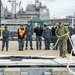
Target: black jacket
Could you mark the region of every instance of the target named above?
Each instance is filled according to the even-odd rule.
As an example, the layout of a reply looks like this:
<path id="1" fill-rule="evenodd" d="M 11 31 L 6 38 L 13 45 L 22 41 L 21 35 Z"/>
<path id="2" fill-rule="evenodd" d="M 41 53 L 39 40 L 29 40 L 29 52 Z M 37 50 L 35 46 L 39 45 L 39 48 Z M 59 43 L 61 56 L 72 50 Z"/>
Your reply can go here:
<path id="1" fill-rule="evenodd" d="M 52 36 L 56 36 L 55 31 L 57 27 L 53 28 L 55 27 L 52 27 Z"/>
<path id="2" fill-rule="evenodd" d="M 73 28 L 72 27 L 68 27 L 69 31 L 69 35 L 72 36 L 73 34 Z"/>
<path id="3" fill-rule="evenodd" d="M 43 30 L 42 28 L 38 28 L 38 27 L 34 29 L 34 31 L 36 34 L 36 36 L 42 36 Z"/>

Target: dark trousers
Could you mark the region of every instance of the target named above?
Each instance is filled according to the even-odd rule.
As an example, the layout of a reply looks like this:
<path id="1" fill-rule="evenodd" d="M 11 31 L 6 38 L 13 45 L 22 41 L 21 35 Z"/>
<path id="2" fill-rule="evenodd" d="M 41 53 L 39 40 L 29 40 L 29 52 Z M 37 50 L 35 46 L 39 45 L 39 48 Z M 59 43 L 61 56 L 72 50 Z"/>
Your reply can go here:
<path id="1" fill-rule="evenodd" d="M 57 37 L 56 36 L 52 36 L 53 47 L 55 45 L 57 41 Z M 54 49 L 54 50 L 58 50 L 58 43 L 55 48 Z"/>
<path id="2" fill-rule="evenodd" d="M 42 37 L 40 36 L 36 36 L 36 46 L 38 50 L 38 46 L 40 50 L 41 49 L 42 43 Z"/>
<path id="3" fill-rule="evenodd" d="M 3 38 L 2 41 L 2 51 L 4 49 L 5 43 L 6 45 L 6 50 L 8 50 L 8 41 L 9 43 L 8 38 Z"/>
<path id="4" fill-rule="evenodd" d="M 67 47 L 68 53 L 71 53 L 72 47 L 72 46 L 69 39 L 67 41 Z"/>
<path id="5" fill-rule="evenodd" d="M 44 39 L 45 43 L 45 48 L 46 50 L 50 48 L 50 38 L 46 38 Z"/>
<path id="6" fill-rule="evenodd" d="M 18 39 L 19 46 L 19 50 L 23 50 L 24 46 L 24 39 Z"/>
<path id="7" fill-rule="evenodd" d="M 26 48 L 28 45 L 28 41 L 30 41 L 30 46 L 32 49 L 32 37 L 28 37 L 27 35 L 26 40 Z"/>

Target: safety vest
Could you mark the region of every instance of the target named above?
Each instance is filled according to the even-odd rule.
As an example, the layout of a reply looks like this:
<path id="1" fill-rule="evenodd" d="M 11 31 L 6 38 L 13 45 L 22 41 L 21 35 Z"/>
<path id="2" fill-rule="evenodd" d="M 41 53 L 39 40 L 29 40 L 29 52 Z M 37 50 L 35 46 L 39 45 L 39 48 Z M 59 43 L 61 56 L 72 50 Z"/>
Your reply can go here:
<path id="1" fill-rule="evenodd" d="M 25 31 L 25 28 L 24 30 L 20 29 L 19 30 L 19 35 L 22 37 L 24 35 Z"/>

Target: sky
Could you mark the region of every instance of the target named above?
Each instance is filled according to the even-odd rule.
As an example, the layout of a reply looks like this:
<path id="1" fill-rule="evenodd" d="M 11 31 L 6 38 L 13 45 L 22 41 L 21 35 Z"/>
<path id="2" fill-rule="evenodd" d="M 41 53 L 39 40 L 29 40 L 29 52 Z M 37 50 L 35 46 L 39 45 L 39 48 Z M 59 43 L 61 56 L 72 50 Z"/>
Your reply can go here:
<path id="1" fill-rule="evenodd" d="M 46 5 L 50 12 L 50 18 L 64 18 L 69 15 L 74 15 L 75 11 L 75 0 L 40 0 L 38 1 L 42 2 L 43 7 L 45 5 Z M 21 7 L 23 7 L 25 11 L 27 4 L 33 3 L 32 4 L 36 3 L 35 2 L 35 0 L 20 0 L 16 0 L 18 4 L 20 1 L 22 1 L 21 5 L 22 3 Z M 9 12 L 11 8 L 11 4 L 7 1 L 9 0 L 1 0 L 3 4 L 3 6 L 7 6 L 9 8 Z M 19 8 L 17 4 L 17 10 Z"/>

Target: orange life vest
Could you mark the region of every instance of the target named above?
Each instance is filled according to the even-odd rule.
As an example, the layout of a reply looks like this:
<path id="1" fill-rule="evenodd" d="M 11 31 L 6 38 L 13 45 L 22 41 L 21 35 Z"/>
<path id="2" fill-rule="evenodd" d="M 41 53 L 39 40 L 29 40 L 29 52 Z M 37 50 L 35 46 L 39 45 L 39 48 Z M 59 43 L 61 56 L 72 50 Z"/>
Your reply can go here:
<path id="1" fill-rule="evenodd" d="M 20 27 L 19 31 L 19 35 L 22 37 L 24 35 L 25 31 L 25 28 L 23 31 Z"/>

